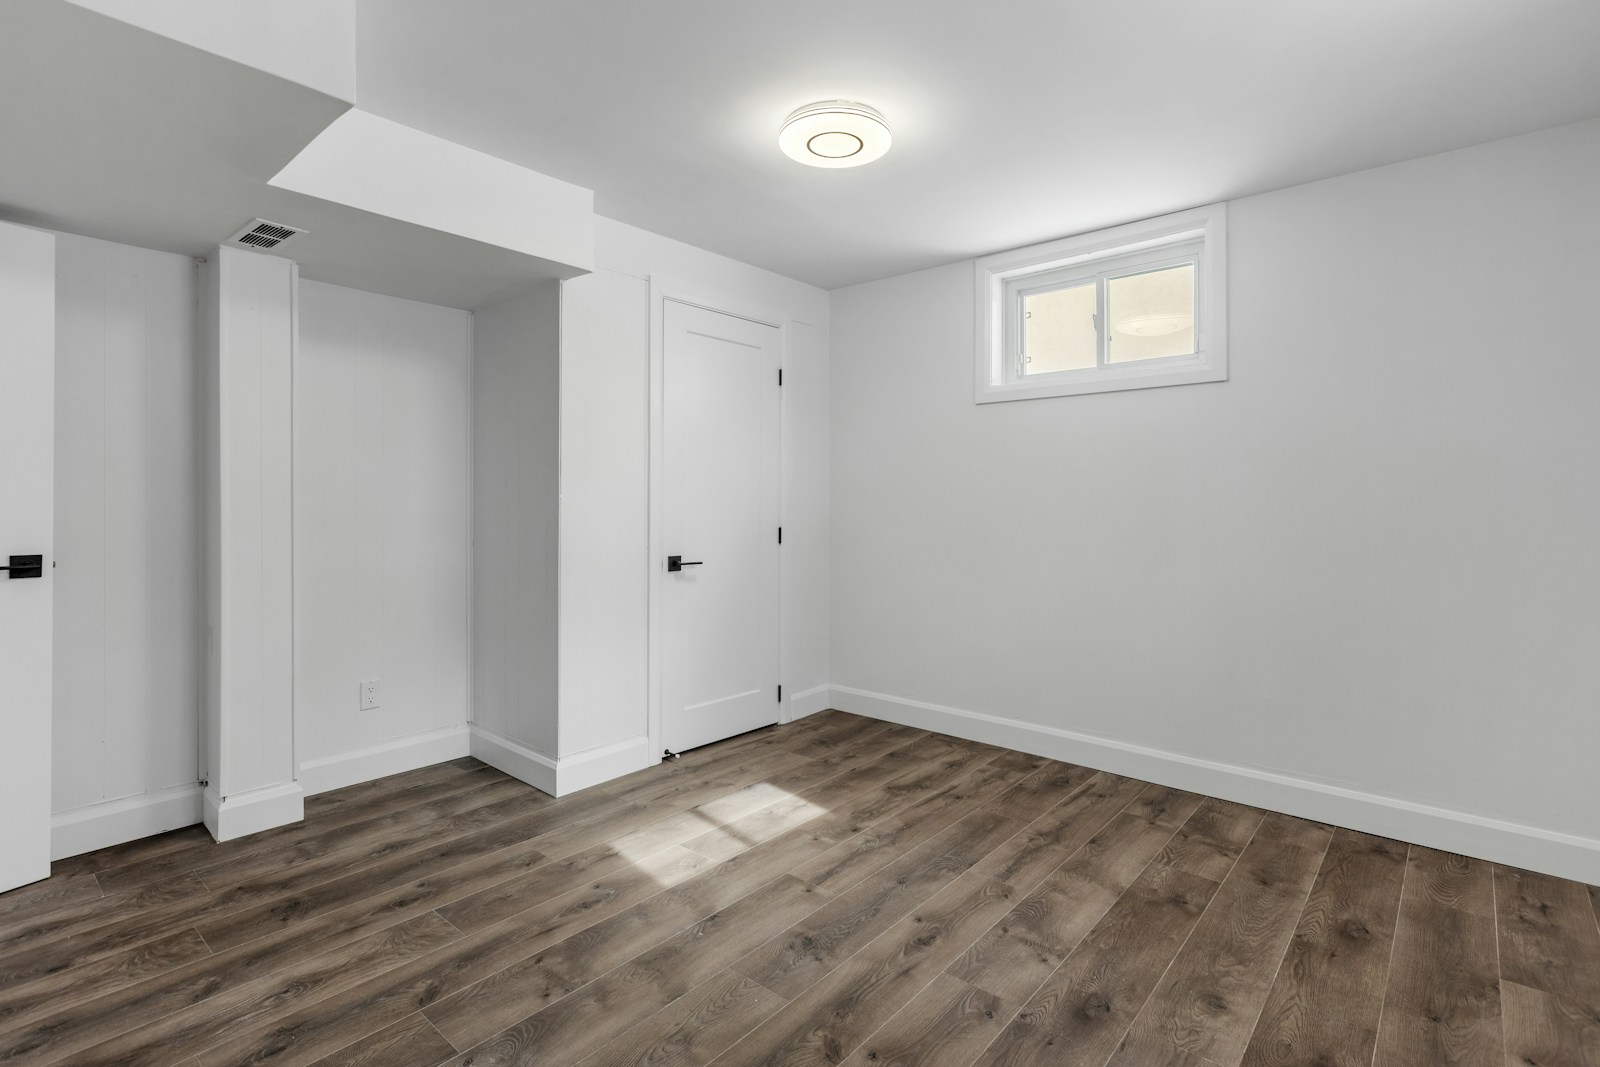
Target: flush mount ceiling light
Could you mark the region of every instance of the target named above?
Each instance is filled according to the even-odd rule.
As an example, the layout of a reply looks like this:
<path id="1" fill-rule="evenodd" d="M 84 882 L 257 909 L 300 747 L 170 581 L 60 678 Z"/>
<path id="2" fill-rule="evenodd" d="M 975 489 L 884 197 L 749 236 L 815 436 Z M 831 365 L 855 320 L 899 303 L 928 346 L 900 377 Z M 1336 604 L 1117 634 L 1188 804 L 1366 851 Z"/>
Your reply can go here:
<path id="1" fill-rule="evenodd" d="M 788 116 L 780 130 L 779 145 L 786 154 L 799 162 L 818 167 L 837 168 L 858 166 L 878 159 L 888 151 L 892 140 L 889 128 L 882 115 L 871 107 L 850 101 L 834 100 L 815 103 L 798 109 Z"/>

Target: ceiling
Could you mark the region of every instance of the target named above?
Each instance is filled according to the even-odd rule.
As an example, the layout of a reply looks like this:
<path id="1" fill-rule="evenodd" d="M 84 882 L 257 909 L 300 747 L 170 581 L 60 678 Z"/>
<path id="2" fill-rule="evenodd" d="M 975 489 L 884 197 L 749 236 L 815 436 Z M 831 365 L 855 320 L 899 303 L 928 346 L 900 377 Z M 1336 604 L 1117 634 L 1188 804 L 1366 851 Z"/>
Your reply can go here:
<path id="1" fill-rule="evenodd" d="M 1600 115 L 1600 4 L 1590 0 L 1343 0 L 1339 4 L 1267 0 L 814 0 L 801 6 L 789 0 L 455 0 L 448 4 L 359 0 L 357 104 L 364 109 L 594 190 L 599 213 L 830 288 L 1191 206 L 1246 195 Z M 776 149 L 777 125 L 796 106 L 831 97 L 861 100 L 886 113 L 897 143 L 885 159 L 860 169 L 818 170 L 793 163 Z"/>
<path id="2" fill-rule="evenodd" d="M 0 0 L 0 219 L 177 253 L 202 256 L 256 215 L 309 230 L 284 249 L 308 278 L 463 308 L 483 307 L 542 279 L 576 273 L 563 264 L 268 185 L 270 179 L 350 105 L 344 101 L 94 12 L 54 0 Z"/>

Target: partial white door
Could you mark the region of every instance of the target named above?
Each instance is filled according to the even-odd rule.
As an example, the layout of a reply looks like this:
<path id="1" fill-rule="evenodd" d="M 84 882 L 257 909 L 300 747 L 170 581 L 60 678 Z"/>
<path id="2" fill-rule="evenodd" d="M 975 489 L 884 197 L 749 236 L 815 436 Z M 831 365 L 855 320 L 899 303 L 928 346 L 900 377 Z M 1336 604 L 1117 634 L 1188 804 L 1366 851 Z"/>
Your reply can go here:
<path id="1" fill-rule="evenodd" d="M 46 233 L 0 222 L 0 454 L 7 470 L 0 482 L 0 568 L 0 633 L 0 892 L 46 877 L 50 871 L 52 663 L 52 563 L 54 418 L 55 238 Z"/>
<path id="2" fill-rule="evenodd" d="M 668 300 L 663 311 L 663 413 L 662 516 L 665 553 L 661 621 L 662 724 L 665 747 L 679 752 L 777 722 L 779 707 L 779 620 L 780 331 L 774 327 Z"/>

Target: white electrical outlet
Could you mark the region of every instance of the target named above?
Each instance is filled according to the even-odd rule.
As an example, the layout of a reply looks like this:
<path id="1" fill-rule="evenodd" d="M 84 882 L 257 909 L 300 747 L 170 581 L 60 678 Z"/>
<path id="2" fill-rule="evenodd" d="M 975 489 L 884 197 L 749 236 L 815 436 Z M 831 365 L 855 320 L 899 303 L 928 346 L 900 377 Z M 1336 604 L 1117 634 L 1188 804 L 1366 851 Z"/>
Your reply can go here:
<path id="1" fill-rule="evenodd" d="M 379 679 L 374 679 L 362 680 L 359 684 L 360 706 L 361 710 L 371 710 L 379 707 Z"/>

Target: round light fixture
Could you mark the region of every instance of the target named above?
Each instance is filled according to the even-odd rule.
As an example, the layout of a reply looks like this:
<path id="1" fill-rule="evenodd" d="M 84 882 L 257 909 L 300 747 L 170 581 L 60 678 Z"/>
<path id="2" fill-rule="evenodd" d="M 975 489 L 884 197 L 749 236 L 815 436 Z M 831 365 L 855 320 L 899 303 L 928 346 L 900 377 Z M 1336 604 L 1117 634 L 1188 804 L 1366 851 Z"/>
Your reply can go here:
<path id="1" fill-rule="evenodd" d="M 834 100 L 810 104 L 791 113 L 780 128 L 779 145 L 786 154 L 799 162 L 818 167 L 835 168 L 858 166 L 878 159 L 888 151 L 892 138 L 888 125 L 880 113 L 865 105 L 848 101 Z"/>

